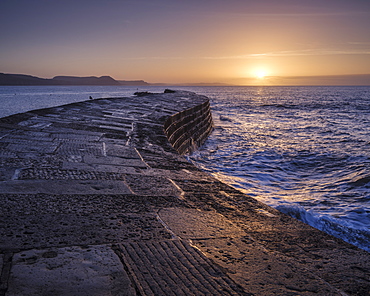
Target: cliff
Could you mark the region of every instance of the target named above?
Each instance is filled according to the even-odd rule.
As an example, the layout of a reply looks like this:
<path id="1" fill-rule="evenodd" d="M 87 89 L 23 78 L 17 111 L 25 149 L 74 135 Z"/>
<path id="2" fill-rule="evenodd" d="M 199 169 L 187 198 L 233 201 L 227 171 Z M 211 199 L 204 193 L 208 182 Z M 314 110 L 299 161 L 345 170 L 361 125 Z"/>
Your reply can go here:
<path id="1" fill-rule="evenodd" d="M 8 74 L 0 73 L 0 85 L 50 85 L 51 83 L 50 79 L 46 79 L 35 77 L 36 76 L 17 74 Z"/>
<path id="2" fill-rule="evenodd" d="M 97 77 L 93 76 L 87 77 L 64 76 L 56 76 L 50 81 L 55 82 L 56 85 L 62 84 L 63 85 L 120 85 L 120 83 L 109 76 L 105 76 Z"/>

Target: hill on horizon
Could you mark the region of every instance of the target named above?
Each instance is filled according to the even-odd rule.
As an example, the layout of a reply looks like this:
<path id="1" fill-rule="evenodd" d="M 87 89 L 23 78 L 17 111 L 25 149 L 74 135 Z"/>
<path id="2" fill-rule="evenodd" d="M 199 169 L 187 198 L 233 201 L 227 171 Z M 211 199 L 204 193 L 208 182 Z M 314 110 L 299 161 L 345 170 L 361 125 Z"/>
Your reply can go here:
<path id="1" fill-rule="evenodd" d="M 148 85 L 150 84 L 142 80 L 128 81 L 116 80 L 109 76 L 103 76 L 99 77 L 93 76 L 84 77 L 72 76 L 56 76 L 51 79 L 40 78 L 35 76 L 30 75 L 18 74 L 10 74 L 0 73 L 0 85 L 58 85 L 130 85 L 134 86 L 139 85 Z"/>

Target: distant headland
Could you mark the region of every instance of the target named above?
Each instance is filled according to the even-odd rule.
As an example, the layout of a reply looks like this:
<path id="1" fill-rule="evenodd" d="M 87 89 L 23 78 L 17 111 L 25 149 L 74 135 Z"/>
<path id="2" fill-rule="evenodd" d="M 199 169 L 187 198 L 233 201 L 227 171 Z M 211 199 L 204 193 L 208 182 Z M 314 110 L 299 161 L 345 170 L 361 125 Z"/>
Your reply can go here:
<path id="1" fill-rule="evenodd" d="M 99 77 L 93 76 L 84 77 L 72 76 L 56 76 L 50 79 L 40 78 L 32 75 L 16 74 L 10 74 L 0 73 L 0 86 L 12 86 L 49 85 L 53 86 L 58 85 L 79 85 L 86 86 L 90 85 L 105 86 L 154 86 L 370 86 L 370 74 L 333 75 L 315 76 L 266 76 L 262 78 L 250 77 L 232 79 L 227 82 L 216 82 L 168 83 L 169 82 L 153 83 L 147 82 L 143 80 L 116 80 L 109 76 L 103 76 Z"/>
<path id="2" fill-rule="evenodd" d="M 139 86 L 144 86 L 150 84 L 142 80 L 124 81 L 126 80 L 116 80 L 109 76 L 103 76 L 99 77 L 91 76 L 87 77 L 65 76 L 57 76 L 51 79 L 40 78 L 35 76 L 19 74 L 8 74 L 0 73 L 0 85 L 39 85 L 116 85 Z"/>

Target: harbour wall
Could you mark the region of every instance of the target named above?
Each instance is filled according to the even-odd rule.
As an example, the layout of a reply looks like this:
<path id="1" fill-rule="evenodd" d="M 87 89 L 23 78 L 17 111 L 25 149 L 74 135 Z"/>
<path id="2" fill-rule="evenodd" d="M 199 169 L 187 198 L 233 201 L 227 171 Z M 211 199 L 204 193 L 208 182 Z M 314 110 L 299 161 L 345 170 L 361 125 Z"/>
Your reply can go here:
<path id="1" fill-rule="evenodd" d="M 177 113 L 168 117 L 164 124 L 164 131 L 169 141 L 179 154 L 183 154 L 190 153 L 198 149 L 202 145 L 213 130 L 213 122 L 209 100 L 208 100 L 196 106 Z"/>

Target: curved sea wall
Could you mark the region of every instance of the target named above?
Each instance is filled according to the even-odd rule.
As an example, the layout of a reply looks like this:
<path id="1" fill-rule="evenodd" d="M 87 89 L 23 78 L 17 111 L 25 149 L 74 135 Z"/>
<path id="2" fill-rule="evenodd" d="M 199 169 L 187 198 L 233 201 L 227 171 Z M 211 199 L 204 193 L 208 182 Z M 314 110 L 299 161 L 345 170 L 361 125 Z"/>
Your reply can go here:
<path id="1" fill-rule="evenodd" d="M 164 124 L 164 131 L 171 145 L 181 154 L 191 153 L 197 149 L 202 145 L 213 130 L 213 122 L 209 99 L 205 102 L 196 106 L 177 113 L 169 117 Z"/>

